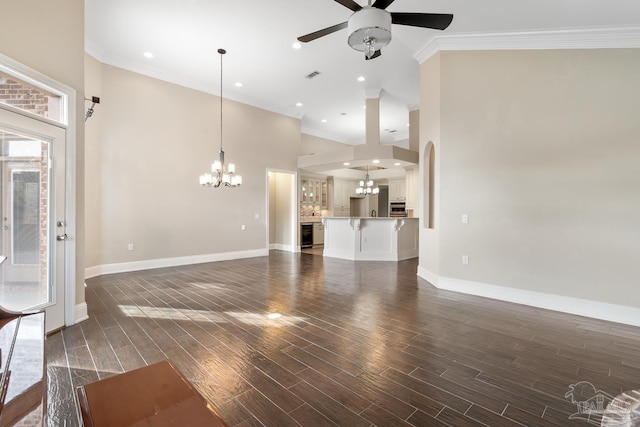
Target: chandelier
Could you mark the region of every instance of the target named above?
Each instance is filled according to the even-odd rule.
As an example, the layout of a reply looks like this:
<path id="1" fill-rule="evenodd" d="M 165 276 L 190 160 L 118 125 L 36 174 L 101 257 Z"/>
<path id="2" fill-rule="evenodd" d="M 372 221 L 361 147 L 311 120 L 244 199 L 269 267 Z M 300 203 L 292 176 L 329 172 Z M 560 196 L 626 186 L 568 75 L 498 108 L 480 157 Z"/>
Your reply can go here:
<path id="1" fill-rule="evenodd" d="M 219 158 L 212 163 L 211 169 L 211 173 L 205 173 L 201 175 L 199 179 L 200 183 L 203 187 L 212 187 L 217 188 L 222 185 L 233 188 L 238 187 L 242 184 L 242 176 L 235 174 L 235 164 L 231 163 L 225 164 L 224 153 L 222 146 L 223 112 L 223 98 L 222 94 L 223 86 L 222 59 L 224 54 L 226 54 L 226 50 L 222 49 L 217 49 L 220 56 L 220 143 Z"/>
<path id="2" fill-rule="evenodd" d="M 359 183 L 359 187 L 355 191 L 357 195 L 362 195 L 379 194 L 379 188 L 374 186 L 374 182 L 370 178 L 368 172 L 368 165 L 364 182 L 362 179 Z"/>

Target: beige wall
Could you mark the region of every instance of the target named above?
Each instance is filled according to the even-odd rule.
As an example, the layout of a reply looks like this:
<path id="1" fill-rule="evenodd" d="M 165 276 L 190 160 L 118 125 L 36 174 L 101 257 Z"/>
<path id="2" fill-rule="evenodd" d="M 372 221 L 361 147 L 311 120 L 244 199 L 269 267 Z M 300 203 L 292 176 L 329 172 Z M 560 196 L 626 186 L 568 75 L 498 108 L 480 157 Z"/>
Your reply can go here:
<path id="1" fill-rule="evenodd" d="M 326 152 L 352 147 L 351 145 L 312 135 L 306 134 L 301 134 L 301 143 L 299 151 L 299 155 L 308 155 L 316 153 Z"/>
<path id="2" fill-rule="evenodd" d="M 85 87 L 87 98 L 97 96 L 101 98 L 101 104 L 95 105 L 93 115 L 85 123 L 85 163 L 90 166 L 90 171 L 85 177 L 85 238 L 85 262 L 87 266 L 100 265 L 100 248 L 102 244 L 100 229 L 100 223 L 102 215 L 102 202 L 100 189 L 102 172 L 101 155 L 101 132 L 104 116 L 103 105 L 104 99 L 101 86 L 102 64 L 90 56 L 85 54 L 85 70 L 86 74 Z"/>
<path id="3" fill-rule="evenodd" d="M 100 135 L 88 142 L 87 169 L 96 173 L 92 180 L 92 191 L 96 192 L 99 219 L 92 221 L 87 233 L 96 239 L 88 247 L 89 266 L 260 249 L 266 249 L 266 168 L 296 170 L 301 121 L 225 99 L 223 147 L 228 161 L 236 163 L 237 172 L 243 176 L 243 186 L 237 189 L 223 188 L 202 188 L 198 183 L 199 174 L 208 171 L 219 150 L 219 98 L 214 96 L 103 64 L 98 71 L 91 66 L 89 79 L 100 79 L 101 103 L 96 113 L 102 116 Z M 133 243 L 134 251 L 127 251 L 127 243 Z M 247 226 L 247 231 L 240 231 L 243 224 Z M 256 213 L 261 215 L 257 221 L 254 217 Z"/>
<path id="4" fill-rule="evenodd" d="M 84 199 L 84 128 L 83 124 L 84 106 L 84 2 L 80 0 L 60 0 L 55 2 L 40 0 L 29 1 L 15 0 L 2 1 L 1 10 L 4 18 L 0 27 L 0 52 L 9 57 L 76 90 L 76 99 L 70 101 L 76 104 L 75 131 L 76 144 L 75 167 L 77 172 L 76 185 L 76 195 L 70 195 L 76 198 L 76 231 L 72 237 L 76 244 L 76 304 L 84 302 Z"/>
<path id="5" fill-rule="evenodd" d="M 640 308 L 640 294 L 637 290 L 640 204 L 640 143 L 640 124 L 637 113 L 640 96 L 640 50 L 613 50 L 446 52 L 422 64 L 422 85 L 429 85 L 431 61 L 440 61 L 440 140 L 436 147 L 439 169 L 439 271 L 442 276 Z M 421 112 L 426 114 L 429 101 L 423 97 Z M 469 224 L 461 224 L 461 214 L 469 214 Z M 461 265 L 462 254 L 469 255 L 469 265 Z M 421 265 L 428 263 L 421 252 Z"/>
<path id="6" fill-rule="evenodd" d="M 419 134 L 420 147 L 419 168 L 419 195 L 418 202 L 419 206 L 420 228 L 419 260 L 420 266 L 433 274 L 438 275 L 440 267 L 439 260 L 440 235 L 439 220 L 439 177 L 437 173 L 439 167 L 441 107 L 440 102 L 441 79 L 440 68 L 440 54 L 436 54 L 426 63 L 421 66 L 421 77 L 420 92 L 421 106 L 419 116 L 420 129 Z M 436 182 L 434 186 L 435 193 L 434 220 L 435 228 L 429 228 L 428 207 L 428 192 L 429 184 L 428 161 L 429 151 L 432 144 L 435 148 L 435 164 L 436 172 L 434 177 Z"/>

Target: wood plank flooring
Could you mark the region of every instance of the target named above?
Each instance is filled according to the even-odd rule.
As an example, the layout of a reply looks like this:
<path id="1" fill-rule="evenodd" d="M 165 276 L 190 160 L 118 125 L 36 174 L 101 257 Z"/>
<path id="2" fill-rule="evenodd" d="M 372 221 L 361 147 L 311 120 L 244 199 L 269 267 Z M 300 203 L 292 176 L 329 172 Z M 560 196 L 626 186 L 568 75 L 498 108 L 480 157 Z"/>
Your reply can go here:
<path id="1" fill-rule="evenodd" d="M 78 426 L 73 389 L 78 386 L 169 358 L 231 426 L 267 426 L 548 426 L 589 425 L 586 421 L 568 419 L 578 408 L 565 396 L 570 386 L 584 380 L 612 396 L 640 387 L 640 328 L 632 327 L 435 289 L 416 275 L 417 259 L 400 262 L 353 262 L 306 254 L 271 251 L 271 256 L 97 277 L 87 281 L 86 297 L 90 319 L 48 337 L 46 345 L 49 383 L 49 425 L 54 426 Z M 266 318 L 267 313 L 282 313 L 279 319 Z"/>

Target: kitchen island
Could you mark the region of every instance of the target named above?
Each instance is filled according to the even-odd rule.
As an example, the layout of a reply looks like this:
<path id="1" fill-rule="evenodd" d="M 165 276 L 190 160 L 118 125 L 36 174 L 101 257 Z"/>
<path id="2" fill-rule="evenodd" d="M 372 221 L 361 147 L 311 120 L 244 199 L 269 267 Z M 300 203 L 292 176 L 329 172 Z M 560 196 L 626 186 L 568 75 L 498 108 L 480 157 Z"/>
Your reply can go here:
<path id="1" fill-rule="evenodd" d="M 418 257 L 418 230 L 419 222 L 418 218 L 360 217 L 326 217 L 321 220 L 325 227 L 323 256 L 350 260 L 375 261 L 396 261 Z"/>

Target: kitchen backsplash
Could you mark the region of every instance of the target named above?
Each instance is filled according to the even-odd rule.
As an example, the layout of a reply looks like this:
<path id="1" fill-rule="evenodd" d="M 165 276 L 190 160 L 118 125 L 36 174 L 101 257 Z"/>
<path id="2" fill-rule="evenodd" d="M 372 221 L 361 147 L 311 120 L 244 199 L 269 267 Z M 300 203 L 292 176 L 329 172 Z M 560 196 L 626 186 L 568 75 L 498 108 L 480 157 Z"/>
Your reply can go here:
<path id="1" fill-rule="evenodd" d="M 306 205 L 301 205 L 300 208 L 300 216 L 302 217 L 317 216 L 322 216 L 323 212 L 320 208 L 320 206 Z"/>

